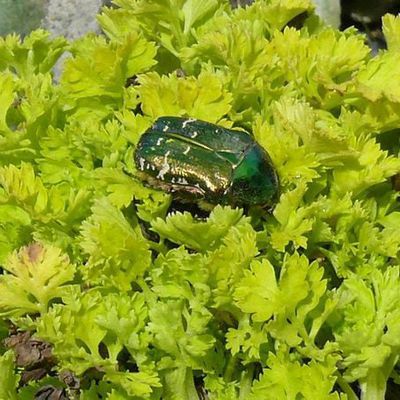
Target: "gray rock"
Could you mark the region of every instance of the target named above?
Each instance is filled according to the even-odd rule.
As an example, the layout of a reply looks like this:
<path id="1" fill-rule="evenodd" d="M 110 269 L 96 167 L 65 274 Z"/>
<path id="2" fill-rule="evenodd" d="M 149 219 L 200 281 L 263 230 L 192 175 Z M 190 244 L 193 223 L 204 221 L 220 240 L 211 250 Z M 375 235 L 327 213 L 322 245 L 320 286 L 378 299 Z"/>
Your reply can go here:
<path id="1" fill-rule="evenodd" d="M 339 27 L 341 22 L 341 9 L 340 0 L 314 0 L 316 8 L 316 13 L 323 19 L 325 23 L 334 27 Z"/>
<path id="2" fill-rule="evenodd" d="M 62 35 L 71 40 L 75 39 L 80 36 L 88 32 L 99 32 L 99 28 L 96 19 L 96 15 L 99 11 L 103 3 L 102 0 L 87 0 L 83 1 L 79 0 L 49 0 L 47 5 L 46 16 L 43 22 L 43 27 L 47 29 L 55 35 Z"/>

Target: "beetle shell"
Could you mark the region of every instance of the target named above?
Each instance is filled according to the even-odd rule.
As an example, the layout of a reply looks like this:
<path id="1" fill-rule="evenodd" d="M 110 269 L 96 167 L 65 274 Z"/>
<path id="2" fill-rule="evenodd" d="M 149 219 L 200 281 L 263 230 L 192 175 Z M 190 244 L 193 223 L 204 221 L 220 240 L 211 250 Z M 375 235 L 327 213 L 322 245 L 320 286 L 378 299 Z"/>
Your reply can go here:
<path id="1" fill-rule="evenodd" d="M 253 205 L 271 206 L 276 202 L 279 190 L 279 180 L 268 153 L 247 133 L 243 131 L 228 129 L 211 123 L 190 118 L 170 117 L 161 117 L 141 136 L 135 152 L 135 164 L 140 173 L 140 177 L 150 186 L 174 193 L 181 199 L 192 200 L 204 200 L 208 203 L 215 204 L 229 204 L 234 206 Z"/>

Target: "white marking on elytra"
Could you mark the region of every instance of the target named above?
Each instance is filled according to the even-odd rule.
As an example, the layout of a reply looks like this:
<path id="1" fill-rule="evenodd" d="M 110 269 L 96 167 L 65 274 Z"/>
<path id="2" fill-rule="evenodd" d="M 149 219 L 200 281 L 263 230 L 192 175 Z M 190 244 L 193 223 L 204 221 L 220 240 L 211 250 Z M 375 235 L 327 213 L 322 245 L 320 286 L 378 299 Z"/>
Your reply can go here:
<path id="1" fill-rule="evenodd" d="M 185 178 L 181 177 L 179 178 L 178 178 L 177 182 L 178 184 L 182 184 L 184 185 L 188 184 L 188 182 Z"/>
<path id="2" fill-rule="evenodd" d="M 169 128 L 166 124 L 163 129 L 163 133 L 164 132 L 168 131 Z"/>
<path id="3" fill-rule="evenodd" d="M 199 132 L 195 131 L 191 134 L 191 138 L 196 138 L 198 134 L 198 133 Z"/>
<path id="4" fill-rule="evenodd" d="M 186 120 L 185 120 L 182 125 L 182 128 L 185 128 L 188 123 L 194 122 L 197 120 L 194 118 L 190 118 Z"/>
<path id="5" fill-rule="evenodd" d="M 187 147 L 183 153 L 183 154 L 187 155 L 190 150 L 190 146 L 187 146 Z"/>
<path id="6" fill-rule="evenodd" d="M 164 159 L 161 170 L 159 172 L 157 176 L 157 180 L 158 179 L 164 180 L 164 176 L 170 169 L 170 167 L 168 161 L 168 157 L 170 153 L 170 151 L 167 151 L 165 155 L 164 154 Z"/>
<path id="7" fill-rule="evenodd" d="M 172 177 L 171 181 L 174 185 L 175 181 L 175 179 L 176 178 Z"/>
<path id="8" fill-rule="evenodd" d="M 140 170 L 144 170 L 144 166 L 145 160 L 144 158 L 140 158 L 139 161 L 140 167 L 139 165 Z"/>
<path id="9" fill-rule="evenodd" d="M 165 138 L 159 138 L 157 141 L 156 145 L 159 146 L 160 146 L 162 142 L 164 139 Z"/>
<path id="10" fill-rule="evenodd" d="M 151 165 L 149 164 L 148 165 L 147 163 L 146 168 L 148 171 L 151 167 Z"/>

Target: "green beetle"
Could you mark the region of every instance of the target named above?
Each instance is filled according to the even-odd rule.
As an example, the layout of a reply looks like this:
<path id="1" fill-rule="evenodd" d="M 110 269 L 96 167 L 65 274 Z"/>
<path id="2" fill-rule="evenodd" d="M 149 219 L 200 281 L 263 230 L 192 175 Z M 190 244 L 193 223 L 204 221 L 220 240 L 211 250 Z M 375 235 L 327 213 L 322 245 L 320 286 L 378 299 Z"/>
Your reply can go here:
<path id="1" fill-rule="evenodd" d="M 211 204 L 228 204 L 234 206 L 249 206 L 254 205 L 273 206 L 277 200 L 279 191 L 279 180 L 268 153 L 247 133 L 243 131 L 229 129 L 207 122 L 191 118 L 169 117 L 160 117 L 141 137 L 137 146 L 134 158 L 136 166 L 142 179 L 150 186 L 174 193 L 179 199 L 194 201 L 201 200 Z"/>

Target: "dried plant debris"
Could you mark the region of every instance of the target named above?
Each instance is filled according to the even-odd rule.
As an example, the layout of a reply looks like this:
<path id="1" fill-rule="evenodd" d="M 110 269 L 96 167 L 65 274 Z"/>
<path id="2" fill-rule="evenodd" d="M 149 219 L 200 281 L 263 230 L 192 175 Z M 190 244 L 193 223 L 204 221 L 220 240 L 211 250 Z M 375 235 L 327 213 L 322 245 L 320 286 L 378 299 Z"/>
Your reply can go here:
<path id="1" fill-rule="evenodd" d="M 56 387 L 49 385 L 47 385 L 38 390 L 35 394 L 34 400 L 70 400 L 69 396 L 67 394 L 65 389 L 56 388 Z"/>
<path id="2" fill-rule="evenodd" d="M 30 332 L 19 332 L 4 340 L 4 343 L 7 348 L 13 349 L 15 354 L 16 366 L 23 369 L 21 380 L 21 384 L 25 384 L 32 380 L 39 380 L 49 372 L 56 363 L 56 361 L 52 353 L 52 346 L 44 341 L 33 339 Z"/>

